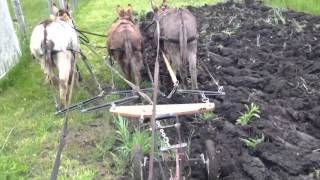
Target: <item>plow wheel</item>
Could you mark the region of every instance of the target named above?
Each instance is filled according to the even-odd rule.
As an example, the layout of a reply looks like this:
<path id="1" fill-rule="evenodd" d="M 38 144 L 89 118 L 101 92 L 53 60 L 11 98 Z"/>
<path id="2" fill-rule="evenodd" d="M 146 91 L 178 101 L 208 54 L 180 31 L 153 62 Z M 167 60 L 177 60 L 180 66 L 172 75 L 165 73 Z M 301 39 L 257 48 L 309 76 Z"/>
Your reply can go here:
<path id="1" fill-rule="evenodd" d="M 214 142 L 211 140 L 206 140 L 205 144 L 206 152 L 205 150 L 206 160 L 206 167 L 208 178 L 208 180 L 218 180 L 219 166 L 217 157 L 216 148 Z"/>

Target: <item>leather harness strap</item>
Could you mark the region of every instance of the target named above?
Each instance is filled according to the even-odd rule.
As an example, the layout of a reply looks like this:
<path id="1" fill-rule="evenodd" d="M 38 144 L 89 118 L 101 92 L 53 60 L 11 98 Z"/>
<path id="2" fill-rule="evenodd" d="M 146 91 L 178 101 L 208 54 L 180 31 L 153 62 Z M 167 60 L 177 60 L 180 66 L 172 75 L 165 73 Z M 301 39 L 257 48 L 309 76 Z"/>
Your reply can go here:
<path id="1" fill-rule="evenodd" d="M 179 39 L 167 38 L 169 37 L 164 36 L 160 36 L 160 39 L 161 41 L 165 41 L 173 43 L 179 44 Z M 167 15 L 170 11 L 170 8 L 169 10 L 167 6 L 166 8 L 163 8 L 159 15 L 159 20 L 163 17 Z M 197 34 L 196 36 L 192 36 L 187 39 L 187 43 L 189 43 L 198 39 L 199 36 Z M 182 12 L 180 8 L 176 8 L 174 9 L 173 9 L 175 14 L 176 13 L 179 12 L 181 16 L 181 18 L 183 21 L 182 16 Z"/>

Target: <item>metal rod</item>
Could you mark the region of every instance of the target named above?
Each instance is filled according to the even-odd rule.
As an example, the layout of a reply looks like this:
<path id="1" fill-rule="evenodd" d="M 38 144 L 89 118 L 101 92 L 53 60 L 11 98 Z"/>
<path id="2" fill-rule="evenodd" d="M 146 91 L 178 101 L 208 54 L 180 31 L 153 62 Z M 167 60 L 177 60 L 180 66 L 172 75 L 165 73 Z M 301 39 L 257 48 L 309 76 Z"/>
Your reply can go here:
<path id="1" fill-rule="evenodd" d="M 121 90 L 119 91 L 112 91 L 111 94 L 117 94 L 115 95 L 124 94 L 132 94 L 135 92 L 132 90 Z M 144 89 L 141 89 L 139 90 L 145 93 L 148 92 L 153 92 L 153 88 L 148 88 Z M 162 96 L 164 97 L 166 96 L 163 92 L 158 89 L 158 93 Z"/>
<path id="2" fill-rule="evenodd" d="M 57 111 L 55 114 L 56 115 L 58 115 L 64 113 L 68 111 L 72 111 L 80 108 L 86 105 L 96 101 L 97 100 L 105 97 L 106 95 L 105 91 L 102 91 L 100 94 L 92 98 L 85 100 L 73 105 L 66 108 L 62 110 Z"/>
<path id="3" fill-rule="evenodd" d="M 176 149 L 176 174 L 178 179 L 181 180 L 182 176 L 181 178 L 182 167 L 180 165 L 181 160 L 180 158 L 181 148 L 182 147 Z M 179 118 L 180 117 L 176 116 L 176 124 L 177 124 L 176 126 L 178 138 L 178 144 L 182 144 L 181 134 L 180 129 L 181 124 L 180 123 Z"/>
<path id="4" fill-rule="evenodd" d="M 68 110 L 64 115 L 64 123 L 63 127 L 61 131 L 60 140 L 58 147 L 58 150 L 55 159 L 53 167 L 50 178 L 50 180 L 56 180 L 58 176 L 59 169 L 61 161 L 61 157 L 65 144 L 65 139 L 67 135 L 68 127 Z M 71 102 L 72 95 L 74 83 L 75 73 L 73 70 L 72 80 L 71 78 L 71 84 L 70 88 L 66 89 L 69 91 L 69 97 L 67 101 L 68 106 Z M 71 61 L 73 62 L 72 66 L 75 67 L 75 61 Z"/>
<path id="5" fill-rule="evenodd" d="M 103 91 L 103 90 L 100 83 L 99 82 L 94 74 L 90 65 L 88 62 L 88 60 L 84 53 L 81 51 L 81 48 L 80 50 L 80 54 L 81 58 L 89 72 L 91 76 L 94 80 L 96 84 L 99 91 L 99 92 Z"/>
<path id="6" fill-rule="evenodd" d="M 156 123 L 155 124 L 156 110 L 157 98 L 157 94 L 159 83 L 159 60 L 160 42 L 159 35 L 160 37 L 160 32 L 159 21 L 157 21 L 157 52 L 155 65 L 154 70 L 154 78 L 153 89 L 154 87 L 153 96 L 153 105 L 151 121 L 152 133 L 151 139 L 152 138 L 151 142 L 150 153 L 150 162 L 149 169 L 148 180 L 153 180 L 153 174 L 154 164 L 153 164 L 155 152 L 156 138 L 156 133 L 155 129 Z"/>
<path id="7" fill-rule="evenodd" d="M 188 90 L 178 89 L 177 91 L 178 93 L 191 94 L 198 94 L 213 95 L 217 96 L 220 95 L 225 95 L 225 92 L 213 91 L 209 91 L 193 90 Z"/>
<path id="8" fill-rule="evenodd" d="M 111 107 L 112 105 L 117 104 L 121 104 L 134 100 L 139 98 L 139 96 L 130 96 L 132 97 L 128 97 L 118 100 L 108 103 L 97 106 L 91 107 L 86 109 L 82 109 L 81 112 L 84 113 L 90 112 L 98 110 L 105 108 Z"/>

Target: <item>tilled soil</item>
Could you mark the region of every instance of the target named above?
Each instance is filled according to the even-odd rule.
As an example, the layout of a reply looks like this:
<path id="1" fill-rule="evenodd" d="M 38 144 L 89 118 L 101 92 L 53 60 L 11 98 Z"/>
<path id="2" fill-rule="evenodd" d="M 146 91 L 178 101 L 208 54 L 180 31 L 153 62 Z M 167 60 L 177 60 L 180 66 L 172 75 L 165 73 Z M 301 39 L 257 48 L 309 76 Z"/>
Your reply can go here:
<path id="1" fill-rule="evenodd" d="M 189 121 L 183 125 L 183 135 L 187 137 L 192 128 L 196 130 L 191 141 L 191 154 L 203 153 L 205 140 L 209 139 L 213 140 L 216 146 L 217 160 L 219 167 L 219 179 L 252 179 L 256 180 L 269 179 L 289 180 L 316 179 L 316 173 L 320 168 L 320 36 L 320 18 L 306 14 L 288 11 L 278 14 L 276 10 L 257 3 L 250 5 L 227 3 L 197 8 L 193 7 L 187 7 L 197 17 L 199 35 L 198 46 L 199 75 L 198 76 L 199 88 L 203 90 L 217 90 L 210 77 L 201 67 L 200 61 L 204 62 L 212 74 L 224 87 L 227 96 L 211 98 L 216 104 L 216 114 L 220 117 L 209 122 L 197 124 Z M 156 49 L 152 39 L 152 28 L 146 29 L 152 18 L 152 14 L 148 13 L 141 25 L 145 40 L 145 57 L 153 70 Z M 252 101 L 261 108 L 261 118 L 257 119 L 245 126 L 235 125 L 236 119 L 246 110 L 244 104 L 249 105 Z M 172 85 L 168 73 L 161 59 L 161 85 L 165 91 L 169 91 Z M 265 140 L 253 149 L 246 147 L 240 138 L 254 138 L 261 137 L 265 135 Z M 194 166 L 192 175 L 194 179 L 206 179 L 205 172 Z M 191 98 L 176 95 L 171 102 L 191 102 Z"/>

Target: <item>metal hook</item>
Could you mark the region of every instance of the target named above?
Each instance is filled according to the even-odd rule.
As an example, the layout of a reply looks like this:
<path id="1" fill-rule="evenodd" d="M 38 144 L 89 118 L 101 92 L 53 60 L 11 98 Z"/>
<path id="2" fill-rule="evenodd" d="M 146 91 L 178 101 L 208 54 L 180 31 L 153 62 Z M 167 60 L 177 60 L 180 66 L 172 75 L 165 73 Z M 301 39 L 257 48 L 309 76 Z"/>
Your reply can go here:
<path id="1" fill-rule="evenodd" d="M 174 84 L 173 88 L 170 93 L 167 97 L 168 99 L 172 98 L 173 94 L 175 94 L 176 93 L 179 86 L 179 81 L 176 81 Z"/>
<path id="2" fill-rule="evenodd" d="M 209 98 L 205 96 L 205 93 L 203 92 L 201 92 L 202 102 L 207 103 L 209 103 Z"/>
<path id="3" fill-rule="evenodd" d="M 224 87 L 222 86 L 218 86 L 218 92 L 221 93 L 225 94 Z"/>

